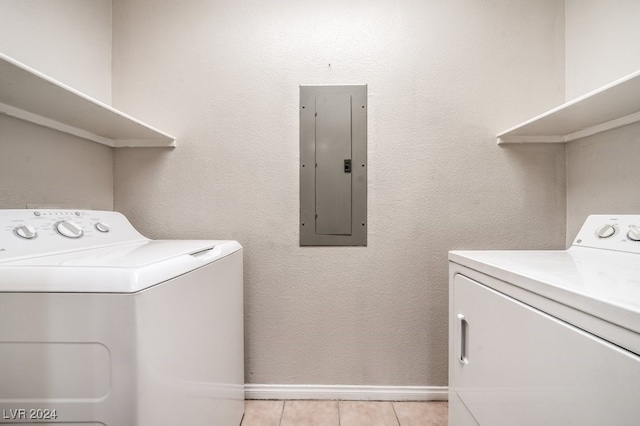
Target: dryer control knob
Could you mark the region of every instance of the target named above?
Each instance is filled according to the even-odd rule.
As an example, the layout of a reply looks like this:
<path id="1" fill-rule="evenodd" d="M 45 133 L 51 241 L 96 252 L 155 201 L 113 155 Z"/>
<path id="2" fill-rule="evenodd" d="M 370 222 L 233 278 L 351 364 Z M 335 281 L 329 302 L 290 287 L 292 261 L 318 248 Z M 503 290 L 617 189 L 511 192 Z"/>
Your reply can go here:
<path id="1" fill-rule="evenodd" d="M 22 225 L 15 228 L 14 231 L 16 235 L 24 239 L 32 239 L 36 237 L 37 235 L 37 231 L 32 226 L 28 225 Z"/>
<path id="2" fill-rule="evenodd" d="M 616 230 L 614 226 L 609 224 L 607 224 L 602 226 L 596 230 L 595 235 L 599 238 L 603 239 L 611 237 L 616 233 Z"/>
<path id="3" fill-rule="evenodd" d="M 629 240 L 636 241 L 640 241 L 640 230 L 639 228 L 635 226 L 631 226 L 627 234 L 627 238 L 628 236 Z"/>
<path id="4" fill-rule="evenodd" d="M 58 222 L 55 227 L 56 231 L 61 235 L 68 238 L 79 238 L 83 236 L 83 231 L 81 227 L 76 223 L 70 220 Z"/>
<path id="5" fill-rule="evenodd" d="M 109 225 L 103 222 L 98 222 L 95 224 L 95 228 L 99 231 L 103 233 L 106 233 L 110 231 L 110 229 Z"/>

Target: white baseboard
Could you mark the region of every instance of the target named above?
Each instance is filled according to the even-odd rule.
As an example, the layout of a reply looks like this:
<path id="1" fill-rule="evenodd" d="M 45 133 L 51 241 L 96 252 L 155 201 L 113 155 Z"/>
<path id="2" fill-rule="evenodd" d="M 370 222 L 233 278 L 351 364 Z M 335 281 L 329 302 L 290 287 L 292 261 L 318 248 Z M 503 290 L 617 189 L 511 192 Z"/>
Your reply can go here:
<path id="1" fill-rule="evenodd" d="M 342 385 L 289 385 L 267 384 L 245 384 L 245 399 L 254 400 L 353 400 L 364 401 L 368 400 L 375 401 L 448 401 L 448 386 L 364 386 Z"/>

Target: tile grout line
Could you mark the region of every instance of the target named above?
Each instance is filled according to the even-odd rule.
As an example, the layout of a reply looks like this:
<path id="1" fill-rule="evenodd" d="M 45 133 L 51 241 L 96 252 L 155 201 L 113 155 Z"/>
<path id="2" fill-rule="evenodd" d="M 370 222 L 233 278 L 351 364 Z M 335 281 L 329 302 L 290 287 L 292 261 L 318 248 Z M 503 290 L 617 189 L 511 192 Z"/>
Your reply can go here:
<path id="1" fill-rule="evenodd" d="M 340 400 L 337 400 L 338 416 L 338 426 L 341 426 L 341 422 L 340 407 Z"/>
<path id="2" fill-rule="evenodd" d="M 398 426 L 402 426 L 398 417 L 396 409 L 394 402 L 395 401 L 391 401 L 391 403 L 394 414 L 395 415 Z"/>
<path id="3" fill-rule="evenodd" d="M 282 421 L 284 416 L 284 412 L 286 401 L 287 400 L 283 400 L 283 402 L 281 414 L 280 419 L 278 425 L 280 426 L 282 425 Z"/>

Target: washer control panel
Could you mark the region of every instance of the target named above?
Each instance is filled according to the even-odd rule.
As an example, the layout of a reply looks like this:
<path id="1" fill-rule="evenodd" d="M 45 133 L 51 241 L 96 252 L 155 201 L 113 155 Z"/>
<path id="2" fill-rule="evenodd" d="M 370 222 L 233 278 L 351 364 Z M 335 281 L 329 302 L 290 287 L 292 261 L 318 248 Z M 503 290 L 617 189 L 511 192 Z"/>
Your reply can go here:
<path id="1" fill-rule="evenodd" d="M 574 246 L 579 246 L 634 253 L 640 253 L 640 215 L 602 215 L 598 214 L 589 216 L 578 233 L 573 243 Z"/>
<path id="2" fill-rule="evenodd" d="M 19 258 L 37 256 L 119 243 L 146 240 L 146 238 L 139 234 L 121 213 L 109 211 L 40 209 L 36 210 L 27 209 L 22 210 L 0 210 L 0 262 Z"/>

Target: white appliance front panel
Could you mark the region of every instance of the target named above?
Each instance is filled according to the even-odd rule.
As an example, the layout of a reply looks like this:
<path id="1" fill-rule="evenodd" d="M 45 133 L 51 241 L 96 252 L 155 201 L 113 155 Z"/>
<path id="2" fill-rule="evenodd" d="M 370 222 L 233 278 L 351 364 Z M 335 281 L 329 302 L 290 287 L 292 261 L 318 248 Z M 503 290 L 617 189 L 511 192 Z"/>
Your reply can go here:
<path id="1" fill-rule="evenodd" d="M 59 293 L 1 293 L 0 298 L 0 415 L 0 423 L 36 423 L 38 410 L 48 410 L 50 420 L 62 423 L 82 422 L 109 425 L 132 425 L 135 414 L 136 364 L 136 328 L 134 318 L 134 298 L 130 295 L 64 294 Z"/>
<path id="2" fill-rule="evenodd" d="M 640 414 L 638 399 L 640 392 L 640 357 L 461 275 L 455 273 L 452 284 L 452 308 L 450 313 L 451 335 L 450 350 L 451 388 L 481 425 L 534 425 L 561 424 L 594 425 L 613 424 L 621 426 L 637 424 Z"/>
<path id="3" fill-rule="evenodd" d="M 114 426 L 199 425 L 239 425 L 244 409 L 243 268 L 242 254 L 241 249 L 217 261 L 146 290 L 133 294 L 37 293 L 0 293 L 0 423 L 32 424 L 37 419 L 29 417 L 32 409 L 37 415 L 42 410 L 55 411 L 55 424 L 85 424 Z M 28 417 L 10 419 L 23 413 Z"/>

